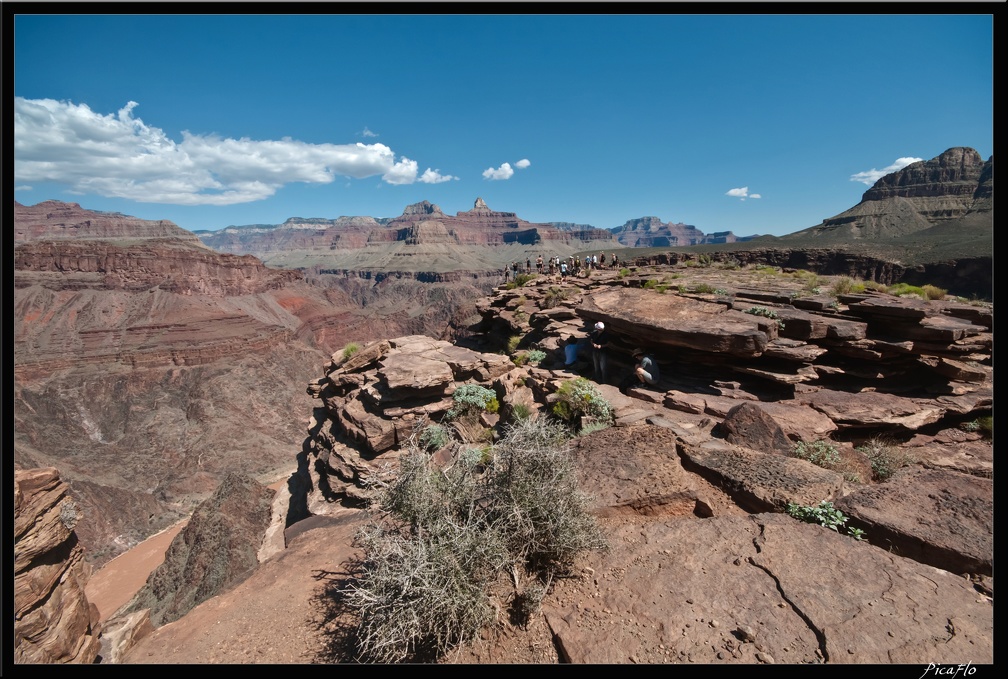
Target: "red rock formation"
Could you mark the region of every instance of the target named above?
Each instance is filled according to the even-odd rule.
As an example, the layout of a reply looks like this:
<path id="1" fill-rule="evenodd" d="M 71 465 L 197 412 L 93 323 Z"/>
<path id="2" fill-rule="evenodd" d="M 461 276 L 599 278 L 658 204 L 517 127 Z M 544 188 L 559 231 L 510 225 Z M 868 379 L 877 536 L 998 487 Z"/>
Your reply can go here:
<path id="1" fill-rule="evenodd" d="M 77 518 L 78 509 L 68 496 L 69 486 L 61 480 L 55 468 L 15 470 L 14 481 L 14 663 L 66 663 L 89 664 L 94 662 L 100 650 L 97 609 L 90 605 L 83 591 L 92 569 L 84 562 L 84 553 L 73 531 Z"/>

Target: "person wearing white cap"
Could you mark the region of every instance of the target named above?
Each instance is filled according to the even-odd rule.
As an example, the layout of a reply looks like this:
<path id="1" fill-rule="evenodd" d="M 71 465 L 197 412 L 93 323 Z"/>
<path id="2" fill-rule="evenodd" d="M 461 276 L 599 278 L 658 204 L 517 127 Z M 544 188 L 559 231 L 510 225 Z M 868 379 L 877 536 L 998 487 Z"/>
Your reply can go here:
<path id="1" fill-rule="evenodd" d="M 594 329 L 591 334 L 591 339 L 593 350 L 594 375 L 597 382 L 602 383 L 607 383 L 607 351 L 609 343 L 609 336 L 602 321 L 595 323 Z"/>

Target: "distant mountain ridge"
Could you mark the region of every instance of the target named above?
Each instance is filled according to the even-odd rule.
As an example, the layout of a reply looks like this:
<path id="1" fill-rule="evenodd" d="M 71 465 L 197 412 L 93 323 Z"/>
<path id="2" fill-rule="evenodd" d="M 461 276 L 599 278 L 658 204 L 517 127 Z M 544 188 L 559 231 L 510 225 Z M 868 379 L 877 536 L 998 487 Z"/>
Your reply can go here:
<path id="1" fill-rule="evenodd" d="M 993 156 L 984 162 L 976 150 L 966 147 L 953 147 L 932 160 L 914 163 L 882 177 L 865 193 L 858 204 L 835 216 L 823 220 L 822 224 L 781 237 L 781 240 L 807 240 L 825 243 L 896 239 L 935 228 L 965 236 L 974 231 L 993 230 Z"/>

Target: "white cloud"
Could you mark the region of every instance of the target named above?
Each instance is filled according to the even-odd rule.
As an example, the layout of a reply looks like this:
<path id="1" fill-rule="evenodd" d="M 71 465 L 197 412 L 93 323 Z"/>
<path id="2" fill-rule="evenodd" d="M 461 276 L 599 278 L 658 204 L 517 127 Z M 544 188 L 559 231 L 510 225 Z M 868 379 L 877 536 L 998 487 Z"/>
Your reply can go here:
<path id="1" fill-rule="evenodd" d="M 750 194 L 748 191 L 748 187 L 733 188 L 726 192 L 725 195 L 733 197 L 738 197 L 741 201 L 745 201 L 747 198 L 760 199 L 762 195 L 756 193 Z"/>
<path id="2" fill-rule="evenodd" d="M 72 193 L 90 193 L 151 203 L 167 203 L 183 205 L 228 205 L 265 199 L 290 182 L 331 184 L 338 175 L 358 179 L 379 176 L 389 184 L 410 184 L 417 180 L 417 163 L 407 158 L 396 160 L 393 150 L 382 144 L 311 144 L 288 138 L 258 141 L 243 137 L 239 139 L 183 132 L 180 143 L 170 138 L 159 128 L 149 127 L 132 113 L 138 103 L 130 101 L 115 114 L 104 115 L 93 112 L 87 105 L 46 99 L 32 100 L 16 97 L 14 111 L 14 164 L 16 181 L 65 183 Z"/>
<path id="3" fill-rule="evenodd" d="M 379 135 L 371 131 L 369 128 L 365 127 L 362 133 L 361 132 L 362 136 L 369 138 L 376 137 L 380 136 Z"/>
<path id="4" fill-rule="evenodd" d="M 528 159 L 521 159 L 515 163 L 515 167 L 519 169 L 524 169 L 532 165 Z"/>
<path id="5" fill-rule="evenodd" d="M 850 180 L 860 182 L 870 186 L 876 182 L 882 177 L 893 172 L 899 171 L 910 164 L 923 161 L 921 158 L 907 157 L 901 157 L 889 166 L 880 170 L 874 168 L 851 175 Z"/>
<path id="6" fill-rule="evenodd" d="M 29 191 L 33 190 L 33 187 L 28 185 L 18 185 L 20 186 L 15 186 L 14 190 L 17 191 Z"/>
<path id="7" fill-rule="evenodd" d="M 453 180 L 457 180 L 460 178 L 450 175 L 441 175 L 439 169 L 431 170 L 429 167 L 420 177 L 418 181 L 422 183 L 432 184 L 441 183 Z"/>
<path id="8" fill-rule="evenodd" d="M 487 179 L 496 180 L 506 180 L 513 176 L 514 171 L 509 163 L 505 162 L 500 167 L 495 170 L 494 168 L 489 168 L 482 173 L 482 176 Z"/>
<path id="9" fill-rule="evenodd" d="M 406 158 L 398 162 L 383 175 L 383 180 L 390 184 L 397 185 L 411 184 L 415 182 L 418 170 L 417 162 Z"/>

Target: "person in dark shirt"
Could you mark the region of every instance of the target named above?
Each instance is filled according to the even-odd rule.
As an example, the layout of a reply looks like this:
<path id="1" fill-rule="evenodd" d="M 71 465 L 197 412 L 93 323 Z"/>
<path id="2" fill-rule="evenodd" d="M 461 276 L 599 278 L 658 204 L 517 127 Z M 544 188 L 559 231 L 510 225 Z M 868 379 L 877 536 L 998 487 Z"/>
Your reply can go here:
<path id="1" fill-rule="evenodd" d="M 656 386 L 660 378 L 659 370 L 657 365 L 652 357 L 644 352 L 642 348 L 638 348 L 633 351 L 633 356 L 636 362 L 635 373 L 637 380 L 643 385 Z"/>
<path id="2" fill-rule="evenodd" d="M 593 351 L 594 375 L 597 382 L 602 383 L 607 383 L 607 353 L 610 340 L 608 333 L 603 322 L 600 321 L 595 324 L 594 329 L 591 334 L 591 339 Z"/>

